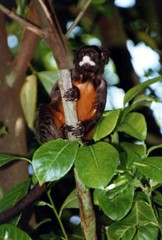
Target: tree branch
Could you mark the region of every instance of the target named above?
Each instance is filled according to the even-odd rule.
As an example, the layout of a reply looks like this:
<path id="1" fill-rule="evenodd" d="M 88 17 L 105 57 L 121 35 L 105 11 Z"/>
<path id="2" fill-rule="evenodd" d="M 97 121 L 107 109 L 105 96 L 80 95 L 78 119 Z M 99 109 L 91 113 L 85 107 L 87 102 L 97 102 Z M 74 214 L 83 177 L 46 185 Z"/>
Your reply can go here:
<path id="1" fill-rule="evenodd" d="M 67 38 L 70 33 L 75 27 L 81 19 L 85 13 L 87 9 L 91 3 L 92 0 L 85 0 L 85 5 L 84 6 L 80 11 L 78 15 L 68 30 L 66 34 L 66 36 Z"/>
<path id="2" fill-rule="evenodd" d="M 5 18 L 4 14 L 0 12 L 0 37 L 1 41 L 0 48 L 0 78 L 0 82 L 4 81 L 6 75 L 9 71 L 10 70 L 11 58 L 11 53 L 8 47 L 7 40 L 7 34 L 6 29 Z"/>
<path id="3" fill-rule="evenodd" d="M 69 70 L 72 66 L 72 62 L 68 55 L 70 55 L 68 49 L 67 44 L 61 30 L 54 12 L 47 6 L 43 0 L 39 0 L 39 5 L 37 0 L 34 0 L 30 3 L 34 4 L 33 15 L 30 15 L 30 21 L 32 17 L 32 22 L 37 21 L 37 16 L 40 18 L 38 20 L 43 29 L 43 33 L 45 30 L 47 33 L 44 37 L 47 43 L 50 47 L 56 60 L 59 70 L 59 85 L 62 96 L 66 90 L 72 87 L 71 79 L 71 75 Z M 78 192 L 78 197 L 80 205 L 80 211 L 82 226 L 84 234 L 86 240 L 96 239 L 95 221 L 95 217 L 92 204 L 90 193 L 88 189 L 86 189 L 84 185 L 80 180 L 75 169 L 75 176 L 76 184 Z M 72 124 L 75 126 L 77 123 L 76 102 L 65 102 L 63 98 L 63 104 L 67 124 Z M 21 72 L 24 74 L 26 67 L 27 61 L 29 61 L 32 55 L 31 46 L 30 47 L 30 53 L 27 57 L 23 55 L 23 53 L 21 50 L 14 63 L 14 68 L 18 76 L 18 68 L 20 71 L 20 67 L 24 67 L 20 64 L 25 64 L 24 70 Z M 29 41 L 34 40 L 34 43 L 32 43 L 32 50 L 34 50 L 34 47 L 37 41 L 37 35 L 33 40 L 33 34 L 28 32 L 28 30 L 26 30 L 23 37 L 22 44 L 22 49 L 26 49 L 27 45 L 25 39 Z M 70 134 L 69 139 L 72 140 L 77 140 Z M 25 62 L 21 61 L 20 62 L 20 58 L 22 61 L 25 57 Z M 36 10 L 37 14 L 35 13 L 34 8 Z M 23 51 L 27 54 L 29 52 Z M 20 82 L 17 83 L 20 85 Z"/>
<path id="4" fill-rule="evenodd" d="M 75 168 L 74 170 L 75 178 L 78 195 L 79 205 L 81 221 L 82 228 L 84 233 L 84 239 L 87 240 L 97 240 L 96 229 L 96 221 L 92 203 L 89 189 L 87 189 L 81 181 Z"/>
<path id="5" fill-rule="evenodd" d="M 36 48 L 39 37 L 34 33 L 27 29 L 24 32 L 24 33 L 21 40 L 20 49 L 14 60 L 12 64 L 13 68 L 13 72 L 16 76 L 15 82 L 14 83 L 14 87 L 16 88 L 20 88 L 22 84 L 29 64 L 33 56 L 35 48 Z M 32 22 L 37 25 L 39 25 L 39 21 L 38 18 L 37 13 L 34 6 L 33 1 L 30 2 L 29 9 L 28 20 Z"/>
<path id="6" fill-rule="evenodd" d="M 29 193 L 29 194 L 19 201 L 12 207 L 8 209 L 1 212 L 0 213 L 0 224 L 4 224 L 5 223 L 19 214 L 27 207 L 29 206 L 38 199 L 44 193 L 46 189 L 46 185 L 44 183 L 42 186 L 36 185 L 35 186 Z"/>
<path id="7" fill-rule="evenodd" d="M 38 0 L 41 4 L 42 8 L 38 9 L 40 18 L 44 20 L 43 14 L 49 19 L 40 23 L 42 27 L 47 28 L 49 33 L 45 40 L 46 40 L 49 45 L 50 46 L 59 68 L 59 85 L 62 97 L 64 93 L 68 89 L 72 87 L 70 71 L 68 70 L 71 65 L 71 59 L 69 59 L 69 53 L 67 49 L 67 45 L 59 25 L 56 17 L 54 12 L 52 16 L 52 10 L 48 9 L 43 0 Z M 96 239 L 96 232 L 95 215 L 93 209 L 93 207 L 89 190 L 86 188 L 79 178 L 76 169 L 75 172 L 75 177 L 76 185 L 78 193 L 78 198 L 80 205 L 80 210 L 81 222 L 84 235 L 86 240 Z M 66 122 L 67 124 L 72 125 L 72 121 L 75 126 L 78 121 L 77 118 L 76 107 L 76 103 L 72 102 L 64 101 L 64 98 L 62 98 L 65 116 Z M 73 135 L 69 135 L 69 140 L 77 140 Z M 88 209 L 88 213 L 86 213 Z M 86 201 L 83 200 L 86 199 Z"/>
<path id="8" fill-rule="evenodd" d="M 6 14 L 6 15 L 14 20 L 23 26 L 27 29 L 40 36 L 43 37 L 46 35 L 46 32 L 41 30 L 42 29 L 32 23 L 24 19 L 17 15 L 12 11 L 7 8 L 1 4 L 0 5 L 0 11 Z"/>

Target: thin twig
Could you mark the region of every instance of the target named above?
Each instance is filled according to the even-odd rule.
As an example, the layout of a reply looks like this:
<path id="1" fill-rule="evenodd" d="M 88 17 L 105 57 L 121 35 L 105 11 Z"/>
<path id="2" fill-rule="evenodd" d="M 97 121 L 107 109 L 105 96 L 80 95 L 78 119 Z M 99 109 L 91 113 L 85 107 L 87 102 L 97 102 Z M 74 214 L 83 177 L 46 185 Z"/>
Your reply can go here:
<path id="1" fill-rule="evenodd" d="M 47 7 L 43 1 L 42 0 L 38 0 L 47 18 L 51 25 L 53 25 L 53 21 L 52 20 L 51 15 Z"/>
<path id="2" fill-rule="evenodd" d="M 73 30 L 80 20 L 86 11 L 90 4 L 92 0 L 85 0 L 85 5 L 84 6 L 80 11 L 78 15 L 68 30 L 66 34 L 66 37 L 68 37 L 68 36 L 72 30 Z"/>
<path id="3" fill-rule="evenodd" d="M 34 25 L 28 21 L 15 14 L 15 13 L 7 8 L 1 4 L 0 5 L 0 11 L 1 11 L 7 15 L 9 17 L 13 19 L 20 24 L 29 30 L 38 35 L 42 37 L 46 36 L 47 33 L 46 32 L 41 30 L 41 28 L 37 27 L 39 26 Z"/>
<path id="4" fill-rule="evenodd" d="M 64 239 L 67 240 L 68 240 L 68 237 L 66 233 L 65 229 L 61 220 L 54 204 L 54 202 L 51 196 L 50 189 L 47 193 L 48 198 L 52 207 L 52 209 L 57 219 L 61 229 L 64 236 Z"/>

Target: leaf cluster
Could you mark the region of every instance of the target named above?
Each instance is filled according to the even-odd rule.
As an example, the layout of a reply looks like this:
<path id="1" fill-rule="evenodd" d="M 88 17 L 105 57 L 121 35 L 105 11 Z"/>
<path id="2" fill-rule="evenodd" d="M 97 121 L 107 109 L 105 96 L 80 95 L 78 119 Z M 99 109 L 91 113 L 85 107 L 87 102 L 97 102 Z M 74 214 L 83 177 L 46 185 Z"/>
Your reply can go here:
<path id="1" fill-rule="evenodd" d="M 148 148 L 145 142 L 147 135 L 147 124 L 144 116 L 138 112 L 138 108 L 142 106 L 149 106 L 154 99 L 139 93 L 151 84 L 162 80 L 162 78 L 158 77 L 147 81 L 136 86 L 131 89 L 126 93 L 122 109 L 117 109 L 105 112 L 102 118 L 97 125 L 93 136 L 94 144 L 87 146 L 83 146 L 80 142 L 58 139 L 47 143 L 41 146 L 35 151 L 31 163 L 34 173 L 34 181 L 40 184 L 48 183 L 48 202 L 44 201 L 40 201 L 39 206 L 43 207 L 46 206 L 52 210 L 58 220 L 62 234 L 62 239 L 74 239 L 73 236 L 66 232 L 61 219 L 65 209 L 78 208 L 77 194 L 75 188 L 67 197 L 59 210 L 55 206 L 54 201 L 51 196 L 52 184 L 60 181 L 63 177 L 66 178 L 68 174 L 72 174 L 72 168 L 75 167 L 81 180 L 88 189 L 91 189 L 93 196 L 93 202 L 96 207 L 97 222 L 104 229 L 103 233 L 99 232 L 100 239 L 120 240 L 128 240 L 147 239 L 154 240 L 161 239 L 162 231 L 162 196 L 161 192 L 162 174 L 162 160 L 161 156 L 153 156 L 154 149 L 162 148 L 162 144 Z M 1 211 L 11 206 L 26 194 L 29 183 L 23 183 L 17 186 L 0 199 L 0 209 Z M 18 224 L 20 216 L 9 224 L 0 225 L 0 238 L 5 239 L 5 236 L 15 236 L 14 239 L 20 239 L 20 235 L 24 239 L 32 239 L 25 233 L 15 226 Z M 1 154 L 0 157 L 0 167 L 14 160 L 19 157 Z M 44 236 L 42 239 L 58 239 L 53 232 L 50 238 Z M 79 234 L 76 233 L 75 239 L 81 239 Z"/>

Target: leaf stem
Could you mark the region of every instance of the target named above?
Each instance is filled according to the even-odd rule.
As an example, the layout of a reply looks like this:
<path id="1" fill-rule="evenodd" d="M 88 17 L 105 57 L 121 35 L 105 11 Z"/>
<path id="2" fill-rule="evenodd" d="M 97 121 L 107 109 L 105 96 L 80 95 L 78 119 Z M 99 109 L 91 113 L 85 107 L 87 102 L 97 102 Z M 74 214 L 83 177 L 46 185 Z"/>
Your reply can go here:
<path id="1" fill-rule="evenodd" d="M 68 240 L 68 236 L 67 235 L 64 227 L 58 213 L 55 206 L 50 193 L 50 189 L 47 193 L 50 203 L 52 207 L 52 209 L 57 219 L 61 229 L 64 236 L 64 239 L 67 240 Z"/>
<path id="2" fill-rule="evenodd" d="M 87 9 L 91 3 L 92 0 L 85 0 L 85 2 L 84 6 L 80 11 L 78 15 L 68 30 L 66 34 L 66 36 L 67 38 L 70 33 L 75 27 L 83 16 Z"/>

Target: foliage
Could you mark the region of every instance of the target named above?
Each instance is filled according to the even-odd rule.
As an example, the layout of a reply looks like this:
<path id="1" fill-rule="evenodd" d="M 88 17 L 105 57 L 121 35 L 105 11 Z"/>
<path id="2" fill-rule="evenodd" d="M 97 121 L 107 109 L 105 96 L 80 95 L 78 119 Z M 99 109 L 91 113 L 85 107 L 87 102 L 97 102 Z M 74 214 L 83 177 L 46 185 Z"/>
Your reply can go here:
<path id="1" fill-rule="evenodd" d="M 40 239 L 60 239 L 59 234 L 64 239 L 82 239 L 79 232 L 74 229 L 72 235 L 66 228 L 63 223 L 63 217 L 68 209 L 77 209 L 78 206 L 75 188 L 69 195 L 58 209 L 55 205 L 55 198 L 52 197 L 52 183 L 56 184 L 64 178 L 68 180 L 68 176 L 73 175 L 72 168 L 76 167 L 80 178 L 87 188 L 91 188 L 93 195 L 93 200 L 96 207 L 97 220 L 104 229 L 104 234 L 99 233 L 100 239 L 105 239 L 116 240 L 120 239 L 124 240 L 139 239 L 159 239 L 161 234 L 162 214 L 162 196 L 160 191 L 162 180 L 162 169 L 161 156 L 155 156 L 152 154 L 155 149 L 162 147 L 162 145 L 155 146 L 148 148 L 145 142 L 147 131 L 147 125 L 144 116 L 136 111 L 141 104 L 145 105 L 145 101 L 149 100 L 140 96 L 137 97 L 140 91 L 157 81 L 157 78 L 136 86 L 126 93 L 124 100 L 124 108 L 105 112 L 102 118 L 96 127 L 94 135 L 95 143 L 89 146 L 83 146 L 76 142 L 71 142 L 67 140 L 58 139 L 47 143 L 39 147 L 33 155 L 32 164 L 35 177 L 40 184 L 48 182 L 48 200 L 38 201 L 38 207 L 51 209 L 56 217 L 59 224 L 61 232 L 54 231 L 49 235 L 42 235 Z M 25 190 L 27 185 L 25 183 L 12 190 L 3 197 L 0 202 L 0 209 L 8 208 L 15 200 L 20 199 L 20 186 Z M 16 227 L 18 220 L 12 222 L 15 226 L 7 224 L 0 226 L 0 235 L 3 239 L 7 233 L 9 237 L 15 235 L 14 239 L 18 239 L 15 234 L 21 234 L 23 239 L 31 239 L 26 234 Z M 15 159 L 17 157 L 4 154 L 0 156 L 0 164 L 3 165 Z M 43 219 L 38 226 L 52 220 L 48 219 Z M 5 200 L 8 205 L 3 205 Z M 158 80 L 162 80 L 161 76 Z"/>
<path id="2" fill-rule="evenodd" d="M 145 88 L 150 89 L 150 84 L 162 82 L 162 77 L 158 76 L 142 83 L 130 89 L 125 95 L 122 108 L 104 112 L 103 116 L 97 124 L 93 137 L 94 143 L 88 146 L 83 146 L 82 143 L 59 139 L 50 142 L 38 147 L 33 138 L 30 146 L 29 159 L 5 154 L 0 154 L 0 167 L 4 168 L 17 160 L 28 161 L 33 171 L 30 181 L 22 182 L 13 188 L 0 199 L 0 212 L 10 208 L 27 194 L 28 190 L 38 183 L 47 185 L 47 193 L 32 206 L 36 211 L 37 225 L 31 230 L 23 230 L 21 223 L 23 213 L 17 216 L 6 224 L 0 225 L 0 239 L 40 239 L 44 240 L 51 239 L 83 239 L 80 224 L 72 224 L 71 217 L 79 216 L 79 207 L 77 193 L 75 186 L 73 171 L 75 167 L 80 178 L 87 188 L 91 190 L 93 203 L 97 220 L 97 231 L 98 239 L 123 240 L 141 240 L 145 239 L 152 240 L 162 239 L 162 196 L 161 192 L 162 174 L 162 164 L 160 155 L 154 155 L 154 151 L 162 148 L 162 144 L 153 146 L 147 146 L 146 141 L 148 130 L 146 119 L 142 113 L 137 111 L 143 107 L 148 107 L 156 99 L 151 96 L 145 95 Z M 34 118 L 37 104 L 48 101 L 51 89 L 58 78 L 57 67 L 51 51 L 47 45 L 45 40 L 41 39 L 38 43 L 37 48 L 31 63 L 28 62 L 28 72 L 20 93 L 20 99 L 28 129 L 29 136 L 33 134 Z M 102 40 L 106 47 L 115 47 L 123 43 L 122 29 L 118 29 L 122 24 L 116 21 L 119 17 L 111 1 L 101 0 L 92 0 L 89 10 L 70 34 L 66 35 L 69 47 L 74 50 L 84 44 L 94 44 L 96 40 Z M 150 25 L 142 18 L 143 12 L 143 6 L 139 19 L 133 19 L 137 13 L 137 9 L 128 11 L 125 18 L 127 34 L 134 42 L 143 41 L 154 49 L 159 49 L 154 39 L 159 39 L 158 30 L 154 29 L 152 12 L 145 14 L 145 18 L 150 18 Z M 86 1 L 64 1 L 65 5 L 56 0 L 56 12 L 63 30 L 79 10 L 83 10 Z M 22 26 L 14 21 L 7 21 L 8 34 L 17 37 L 18 42 L 15 47 L 9 47 L 14 57 L 18 53 L 22 42 L 23 30 Z M 16 0 L 17 6 L 16 12 L 25 19 L 28 11 L 28 2 L 20 0 Z M 11 88 L 16 76 L 12 72 L 5 78 Z M 124 85 L 126 85 L 126 74 L 132 82 L 132 73 L 126 68 L 121 70 L 126 73 L 124 77 Z M 0 123 L 0 137 L 8 133 L 8 128 Z M 119 62 L 118 73 L 122 62 L 127 66 L 127 62 L 118 56 Z M 157 76 L 157 71 L 149 69 L 147 74 L 152 73 Z M 101 15 L 105 18 L 111 18 L 106 22 L 99 19 Z M 147 13 L 151 2 L 145 1 Z M 140 0 L 137 7 L 141 9 Z M 120 37 L 114 32 L 119 32 Z M 24 57 L 28 54 L 24 51 Z"/>

